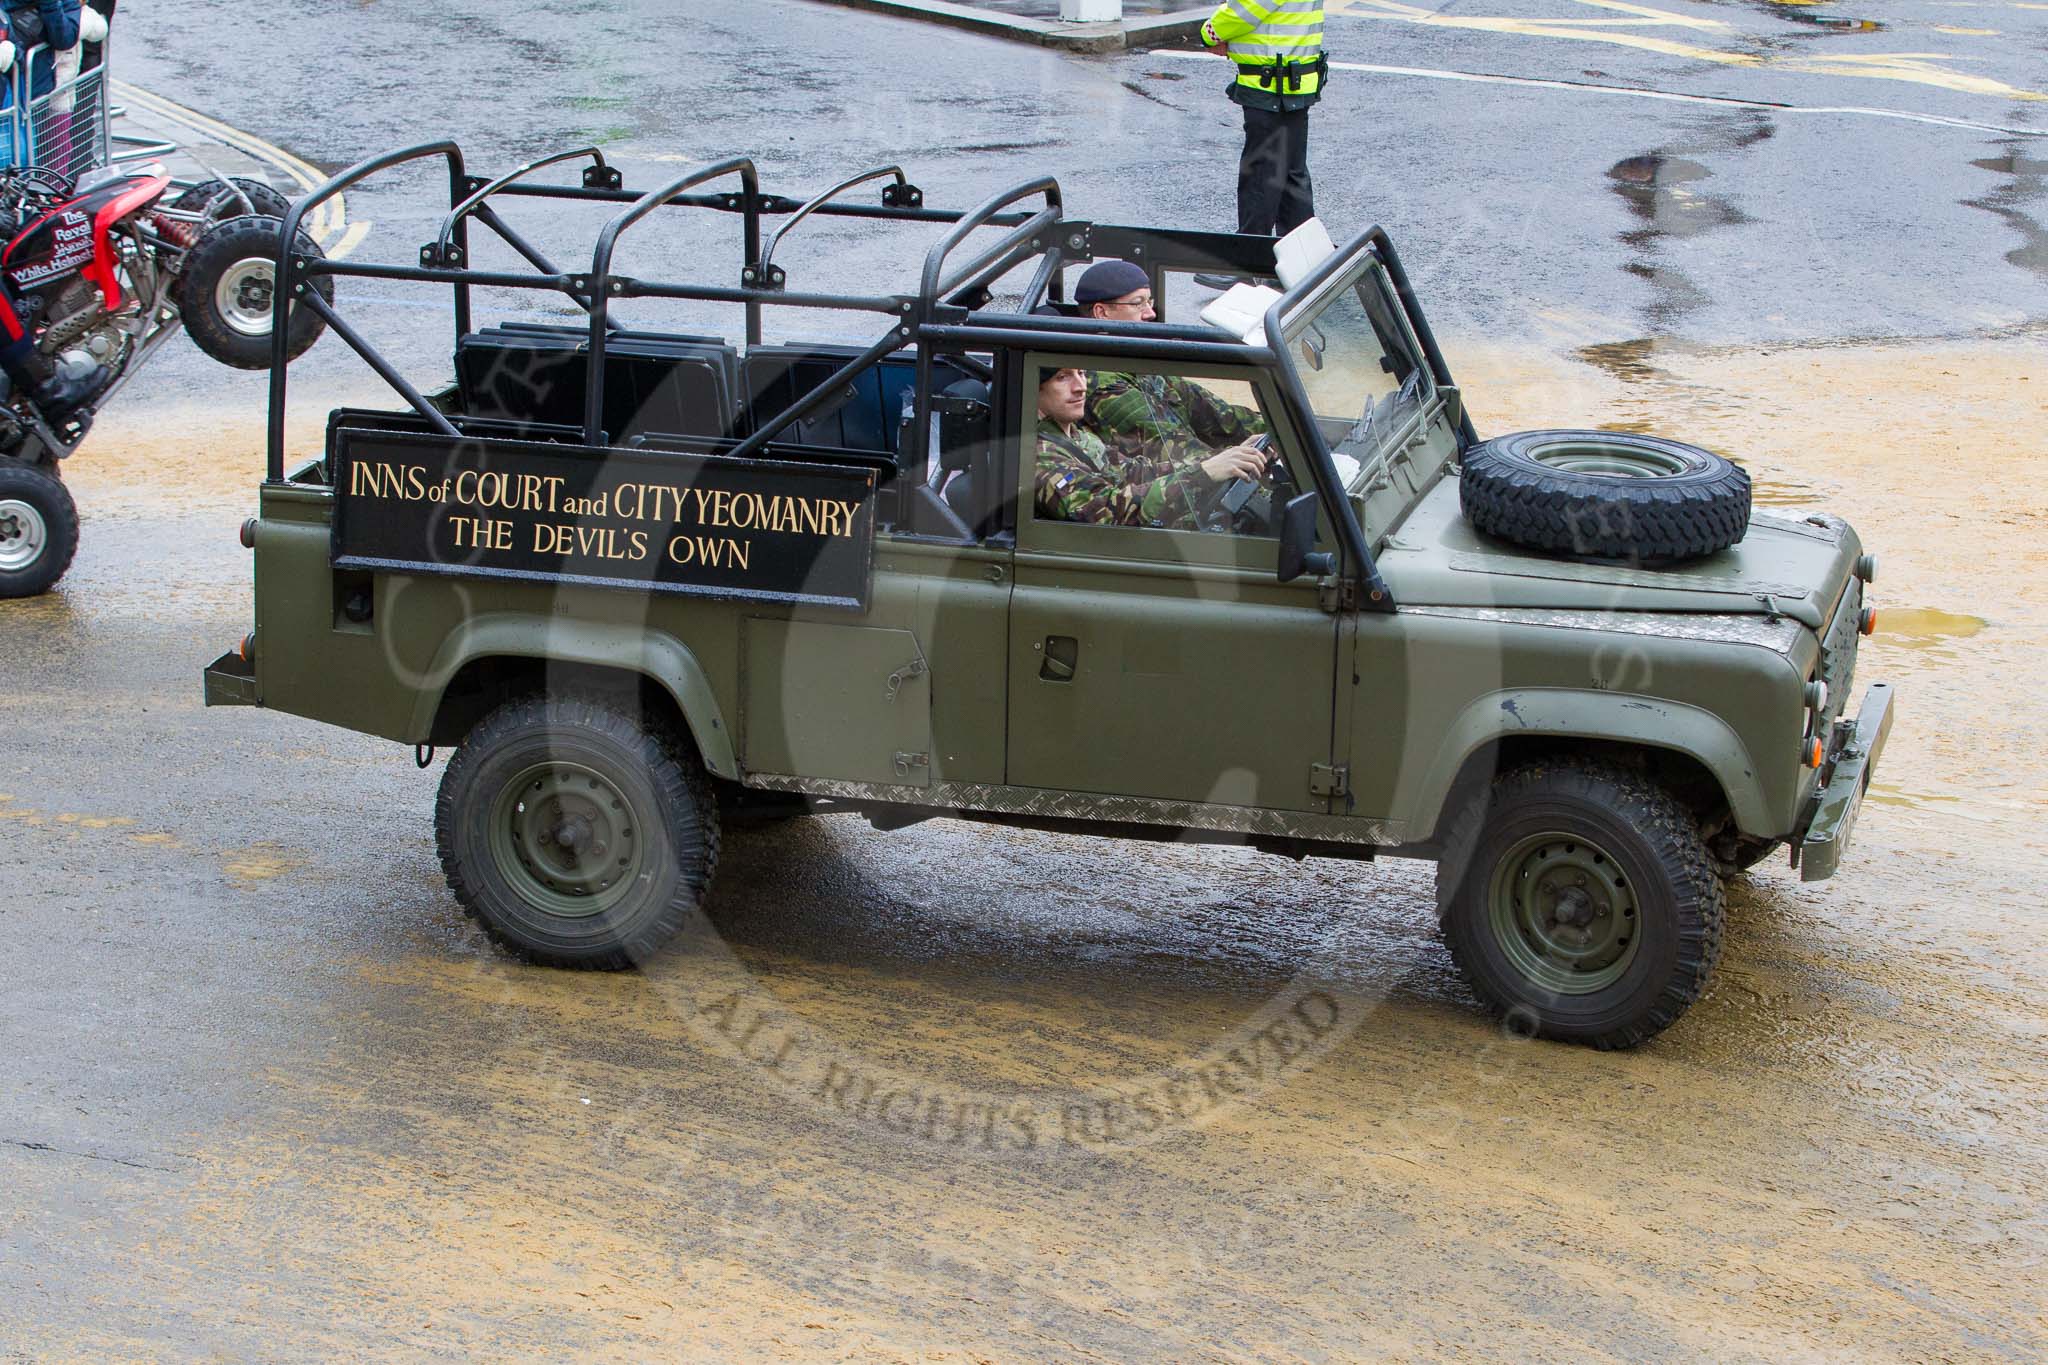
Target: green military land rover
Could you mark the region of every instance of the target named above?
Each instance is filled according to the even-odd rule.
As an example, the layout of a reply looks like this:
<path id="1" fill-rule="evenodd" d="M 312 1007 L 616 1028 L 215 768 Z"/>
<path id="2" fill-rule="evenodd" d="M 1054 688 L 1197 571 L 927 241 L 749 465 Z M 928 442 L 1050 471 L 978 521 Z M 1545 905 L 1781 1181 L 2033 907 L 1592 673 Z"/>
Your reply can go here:
<path id="1" fill-rule="evenodd" d="M 403 163 L 446 163 L 450 208 L 417 266 L 281 258 L 275 309 L 311 308 L 403 398 L 395 409 L 334 411 L 320 453 L 287 459 L 283 342 L 272 359 L 268 474 L 244 538 L 255 550 L 254 632 L 205 671 L 208 703 L 267 706 L 418 747 L 455 746 L 438 791 L 437 839 L 450 890 L 499 945 L 539 964 L 619 969 L 658 951 L 711 888 L 723 818 L 847 810 L 889 829 L 938 815 L 1122 838 L 1237 843 L 1291 857 L 1435 859 L 1443 933 L 1475 993 L 1519 1027 L 1554 1038 L 1628 1047 L 1666 1028 L 1703 992 L 1721 946 L 1724 879 L 1782 847 L 1809 881 L 1835 872 L 1890 723 L 1887 686 L 1846 709 L 1874 562 L 1839 519 L 1752 514 L 1747 475 L 1717 455 L 1646 436 L 1558 430 L 1479 440 L 1390 240 L 1374 229 L 1297 274 L 1246 337 L 1208 325 L 1086 319 L 1064 302 L 1068 266 L 1116 257 L 1146 269 L 1158 300 L 1195 270 L 1272 280 L 1272 240 L 1071 220 L 1053 179 L 1028 181 L 966 213 L 933 209 L 895 167 L 856 176 L 806 201 L 761 192 L 752 162 L 734 158 L 635 194 L 594 150 L 564 153 L 491 180 L 468 174 L 457 146 L 439 142 L 364 161 L 298 202 L 285 232 L 322 199 Z M 1042 380 L 1068 372 L 1185 380 L 1263 425 L 1270 459 L 1262 476 L 1217 481 L 1177 516 L 1111 524 L 1065 520 L 1036 493 Z M 441 282 L 454 296 L 454 382 L 423 394 L 340 316 L 330 285 L 349 276 Z M 915 289 L 869 296 L 796 290 L 776 251 L 812 215 L 859 219 L 927 244 Z M 618 239 L 658 208 L 722 214 L 740 228 L 738 278 L 676 285 L 613 272 Z M 612 207 L 587 268 L 558 268 L 500 212 L 524 195 Z M 709 300 L 744 313 L 745 343 L 622 326 L 623 299 Z M 763 337 L 763 318 L 825 309 L 875 314 L 882 332 L 864 347 Z M 472 324 L 473 288 L 566 294 L 589 322 Z M 580 164 L 579 185 L 540 175 Z"/>

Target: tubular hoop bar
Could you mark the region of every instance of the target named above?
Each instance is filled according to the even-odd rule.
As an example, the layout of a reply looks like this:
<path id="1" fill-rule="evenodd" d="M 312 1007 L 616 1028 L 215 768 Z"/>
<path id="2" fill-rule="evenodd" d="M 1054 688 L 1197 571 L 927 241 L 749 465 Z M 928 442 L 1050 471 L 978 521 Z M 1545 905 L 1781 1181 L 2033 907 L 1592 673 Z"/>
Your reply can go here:
<path id="1" fill-rule="evenodd" d="M 457 203 L 443 220 L 435 241 L 435 264 L 449 263 L 447 257 L 451 236 L 459 222 L 470 215 L 490 197 L 510 184 L 544 168 L 567 161 L 590 157 L 596 169 L 603 169 L 606 164 L 600 150 L 593 146 L 554 154 L 531 162 L 492 181 Z"/>
<path id="2" fill-rule="evenodd" d="M 827 202 L 813 210 L 818 215 L 952 224 L 963 216 L 961 211 L 936 208 L 911 208 L 885 205 Z M 603 203 L 632 203 L 638 196 L 632 191 L 577 187 L 514 184 L 497 191 L 502 196 L 548 197 Z M 670 201 L 674 206 L 707 208 L 725 212 L 742 212 L 739 195 L 724 195 L 679 196 Z M 773 194 L 761 196 L 755 207 L 764 215 L 794 214 L 802 205 L 798 201 Z M 997 215 L 989 220 L 990 226 L 1013 226 L 1023 221 L 1027 214 Z"/>
<path id="3" fill-rule="evenodd" d="M 292 248 L 304 217 L 316 206 L 367 177 L 400 164 L 436 156 L 446 159 L 450 176 L 451 203 L 458 201 L 465 187 L 463 155 L 455 141 L 443 139 L 368 158 L 334 176 L 292 203 L 284 219 L 280 234 L 273 306 L 266 473 L 270 482 L 283 481 L 288 316 L 291 303 L 304 292 L 304 274 L 296 268 Z M 455 302 L 457 337 L 468 330 L 469 312 L 468 282 L 457 281 Z M 467 257 L 467 224 L 457 223 L 455 239 Z"/>
<path id="4" fill-rule="evenodd" d="M 772 235 L 763 251 L 759 265 L 758 283 L 771 284 L 772 259 L 783 238 L 803 220 L 826 205 L 835 196 L 857 186 L 892 174 L 898 187 L 908 185 L 907 177 L 898 164 L 873 169 L 852 177 L 806 201 Z"/>
<path id="5" fill-rule="evenodd" d="M 734 157 L 694 170 L 635 200 L 627 209 L 610 219 L 600 233 L 591 261 L 592 304 L 586 388 L 585 439 L 592 447 L 602 443 L 604 366 L 611 288 L 610 267 L 618 238 L 647 214 L 681 192 L 709 180 L 736 173 L 741 176 L 744 204 L 745 266 L 757 272 L 760 254 L 757 171 L 750 158 Z M 747 301 L 748 345 L 759 344 L 759 303 Z"/>
<path id="6" fill-rule="evenodd" d="M 961 217 L 927 252 L 921 275 L 916 320 L 921 328 L 939 321 L 936 314 L 939 296 L 992 266 L 1021 255 L 1021 247 L 1031 242 L 1034 233 L 1049 235 L 1049 229 L 1059 226 L 1064 199 L 1056 178 L 1041 175 L 995 195 Z M 993 217 L 1016 202 L 1042 194 L 1046 204 L 1012 228 L 999 241 L 946 276 L 944 267 L 953 251 L 976 229 L 990 225 Z M 919 346 L 916 363 L 916 408 L 910 452 L 914 467 L 930 467 L 930 391 L 933 361 L 930 347 Z"/>
<path id="7" fill-rule="evenodd" d="M 1044 259 L 1035 271 L 1023 297 L 1023 303 L 1028 308 L 1037 307 L 1039 301 L 1064 302 L 1063 278 L 1060 272 L 1067 260 L 1061 246 L 1056 245 L 1045 253 Z"/>
<path id="8" fill-rule="evenodd" d="M 941 286 L 941 270 L 952 252 L 974 229 L 991 225 L 995 215 L 1015 202 L 1040 193 L 1046 197 L 1046 206 L 1021 220 L 1002 241 L 958 273 L 971 275 L 997 257 L 1015 241 L 1060 220 L 1062 204 L 1061 190 L 1055 177 L 1045 176 L 1023 182 L 991 198 L 959 218 L 953 227 L 928 251 L 921 275 L 921 323 L 934 321 L 929 312 L 944 290 Z"/>

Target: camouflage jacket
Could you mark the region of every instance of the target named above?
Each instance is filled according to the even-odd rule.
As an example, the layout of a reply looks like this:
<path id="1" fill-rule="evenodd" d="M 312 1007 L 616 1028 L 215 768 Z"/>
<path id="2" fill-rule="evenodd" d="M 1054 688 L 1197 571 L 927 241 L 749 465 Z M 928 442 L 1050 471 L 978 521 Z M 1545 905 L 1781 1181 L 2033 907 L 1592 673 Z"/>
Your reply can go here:
<path id="1" fill-rule="evenodd" d="M 1086 402 L 1086 420 L 1113 454 L 1126 460 L 1183 464 L 1202 461 L 1217 451 L 1244 442 L 1268 429 L 1258 412 L 1227 403 L 1190 380 L 1166 375 L 1100 372 L 1093 374 Z"/>
<path id="2" fill-rule="evenodd" d="M 1100 439 L 1080 426 L 1070 436 L 1051 420 L 1040 419 L 1033 497 L 1039 518 L 1136 526 L 1187 528 L 1196 525 L 1196 511 L 1209 482 L 1197 467 L 1156 462 L 1121 460 L 1109 453 Z"/>

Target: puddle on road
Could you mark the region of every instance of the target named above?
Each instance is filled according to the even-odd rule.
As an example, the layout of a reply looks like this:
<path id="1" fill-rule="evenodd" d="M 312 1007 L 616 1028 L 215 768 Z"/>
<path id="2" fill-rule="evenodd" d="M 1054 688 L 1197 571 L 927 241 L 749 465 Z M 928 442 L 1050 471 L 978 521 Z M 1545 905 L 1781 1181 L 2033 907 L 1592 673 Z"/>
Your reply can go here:
<path id="1" fill-rule="evenodd" d="M 1757 477 L 1752 470 L 1752 501 L 1754 506 L 1769 508 L 1811 507 L 1823 504 L 1827 496 L 1812 485 L 1796 478 L 1777 476 Z"/>
<path id="2" fill-rule="evenodd" d="M 1875 20 L 1794 10 L 1782 13 L 1780 17 L 1792 21 L 1815 26 L 1831 32 L 1846 33 L 1850 32 L 1869 33 L 1884 31 L 1889 25 Z"/>
<path id="3" fill-rule="evenodd" d="M 1891 643 L 1914 649 L 1941 649 L 1950 641 L 1974 637 L 1988 625 L 1983 618 L 1927 608 L 1906 608 L 1882 611 L 1877 622 L 1878 633 Z"/>

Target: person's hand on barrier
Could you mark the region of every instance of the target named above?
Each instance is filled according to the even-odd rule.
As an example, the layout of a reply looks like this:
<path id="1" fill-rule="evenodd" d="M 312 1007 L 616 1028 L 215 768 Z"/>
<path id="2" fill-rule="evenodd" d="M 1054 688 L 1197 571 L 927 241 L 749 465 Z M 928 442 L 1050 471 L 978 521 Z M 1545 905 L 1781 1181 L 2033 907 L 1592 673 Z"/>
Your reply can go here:
<path id="1" fill-rule="evenodd" d="M 108 22 L 104 16 L 90 6 L 81 6 L 78 27 L 81 43 L 101 43 L 106 40 L 109 30 Z"/>
<path id="2" fill-rule="evenodd" d="M 15 45 L 10 39 L 0 39 L 0 74 L 11 70 L 17 55 L 17 50 Z"/>

